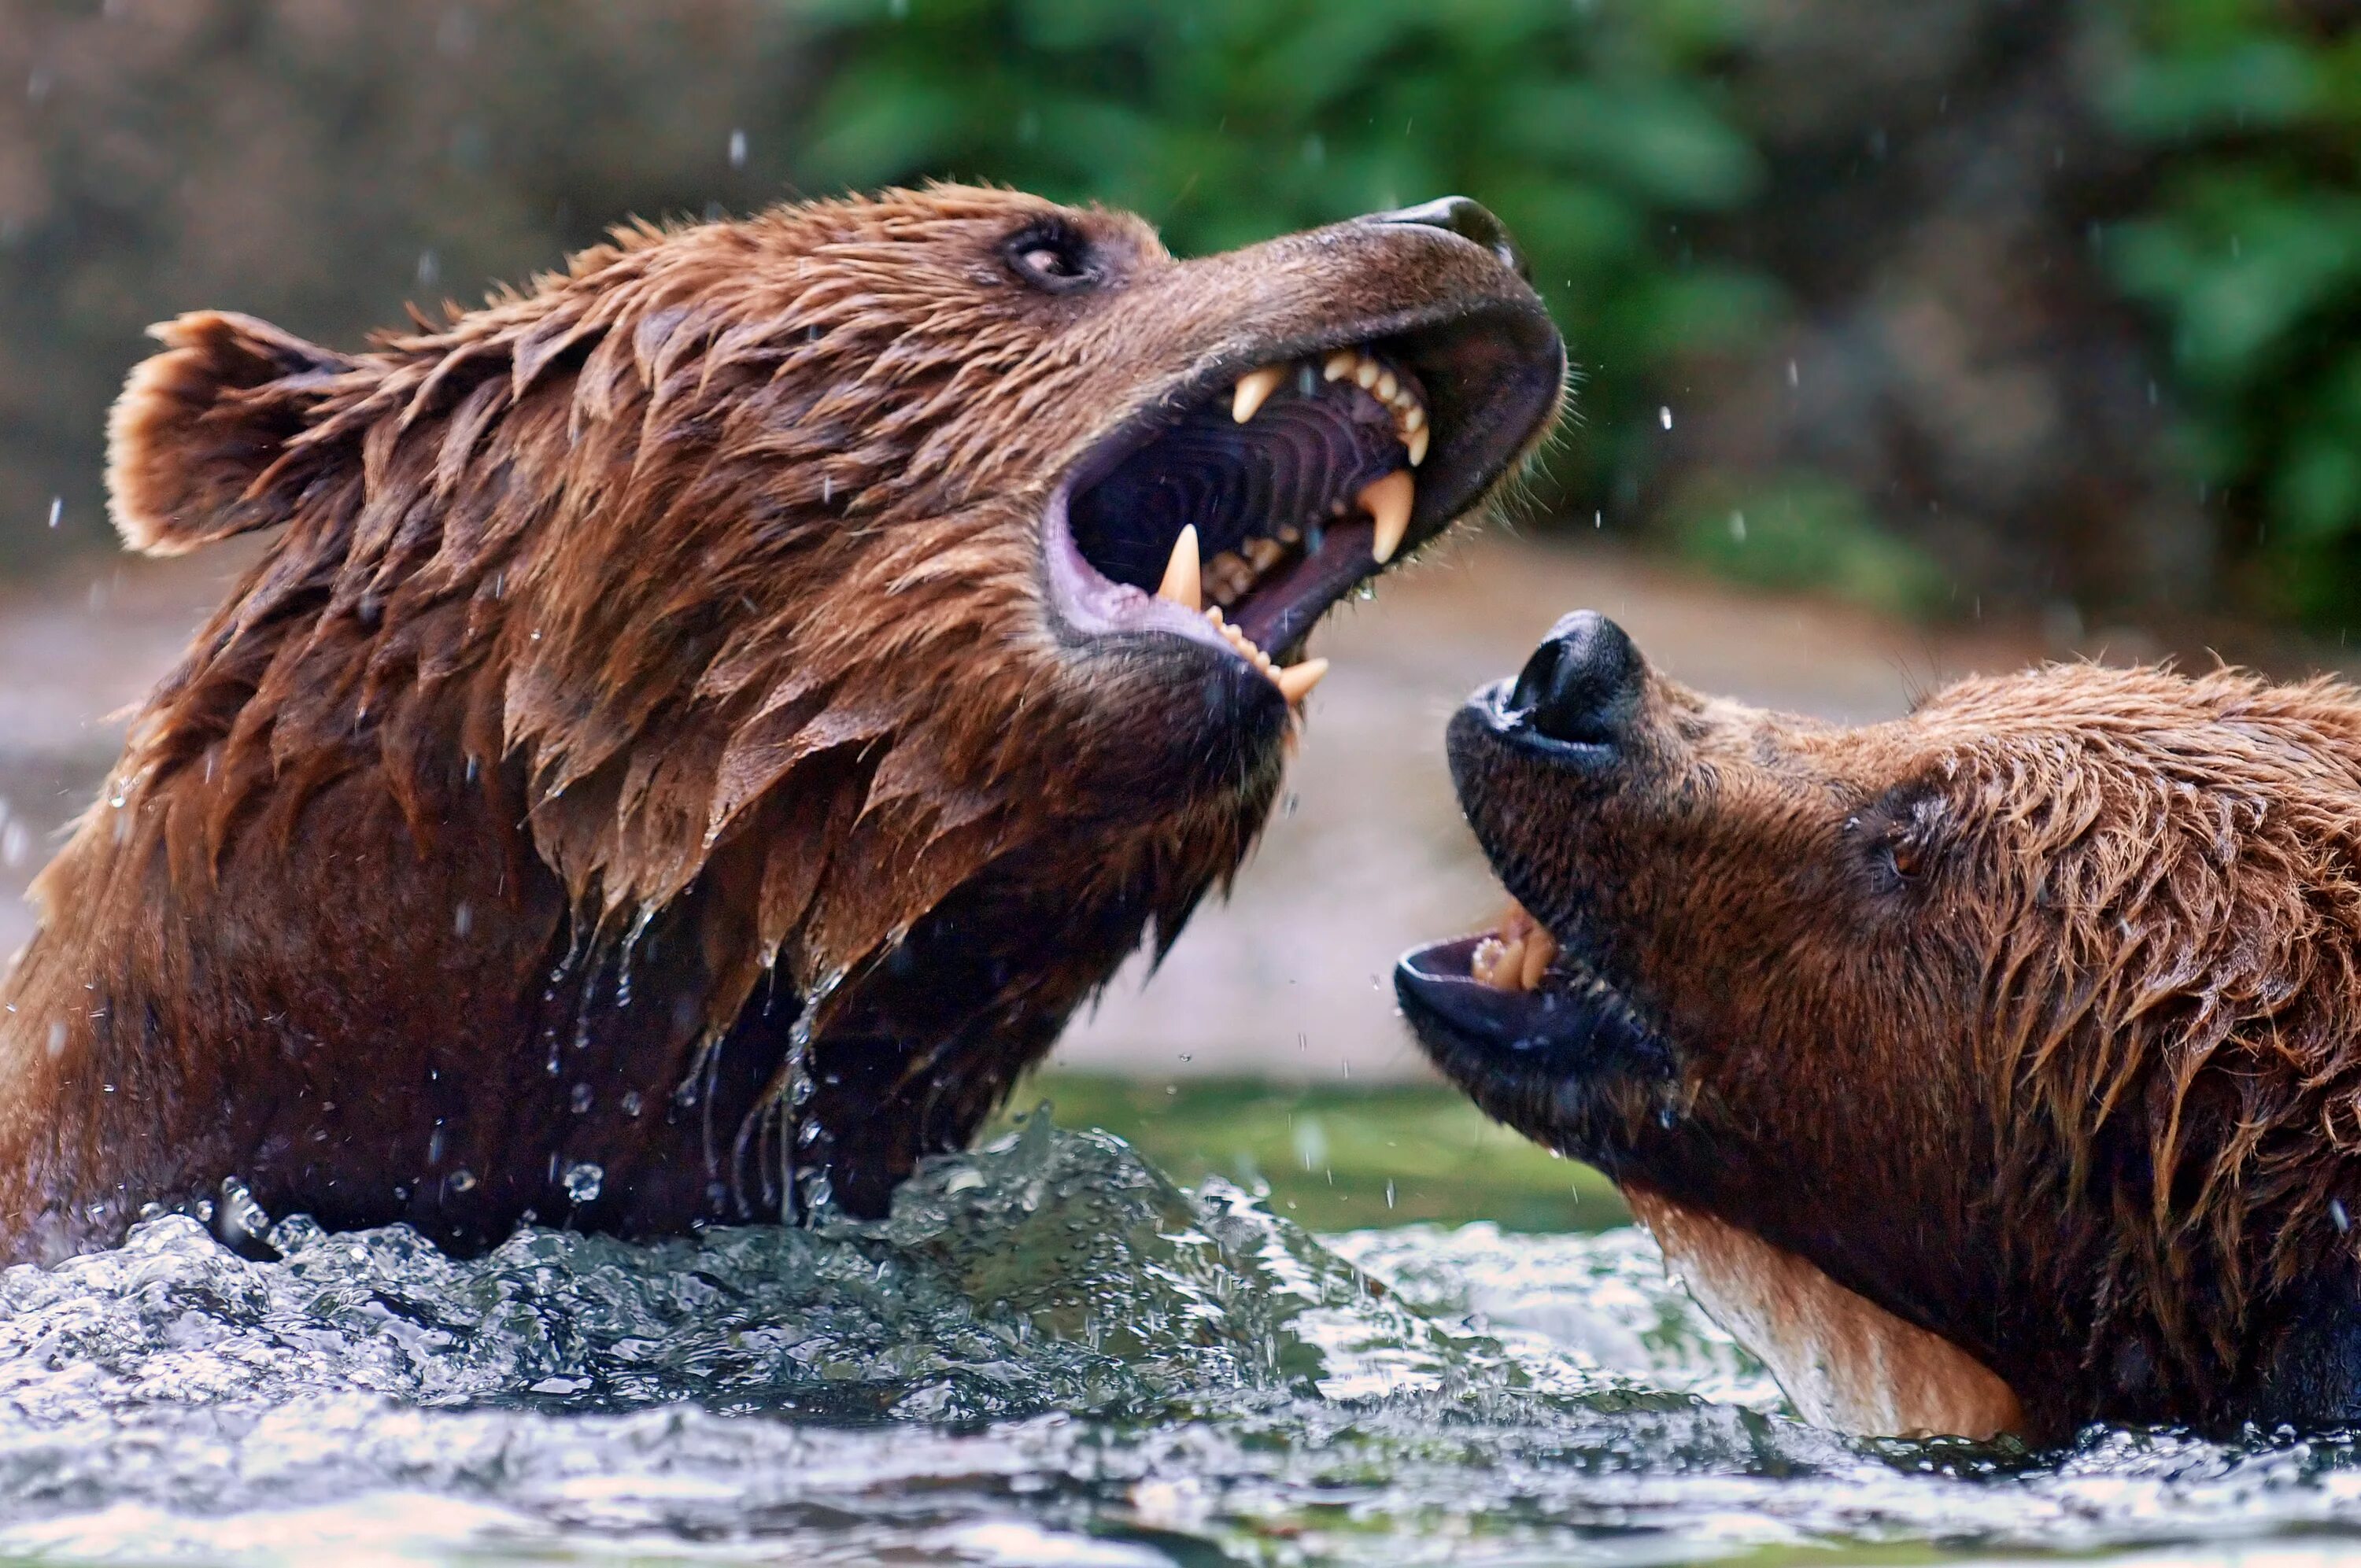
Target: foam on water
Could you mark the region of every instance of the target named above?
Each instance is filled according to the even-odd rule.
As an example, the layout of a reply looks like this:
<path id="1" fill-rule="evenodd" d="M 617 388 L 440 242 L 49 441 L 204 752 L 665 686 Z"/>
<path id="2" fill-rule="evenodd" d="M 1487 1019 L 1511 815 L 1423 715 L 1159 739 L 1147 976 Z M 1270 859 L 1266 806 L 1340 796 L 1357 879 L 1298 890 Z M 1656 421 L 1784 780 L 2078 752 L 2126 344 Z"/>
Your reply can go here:
<path id="1" fill-rule="evenodd" d="M 62 1560 L 827 1562 L 1071 1563 L 1554 1561 L 1648 1563 L 1795 1545 L 1936 1543 L 1956 1550 L 2094 1549 L 2361 1528 L 2361 1465 L 2344 1443 L 2204 1444 L 2168 1435 L 2096 1431 L 2062 1457 L 1950 1445 L 1850 1444 L 1787 1420 L 1763 1372 L 1687 1304 L 1638 1234 L 1540 1238 L 1420 1228 L 1314 1240 L 1224 1185 L 1184 1194 L 1111 1136 L 1058 1132 L 1042 1117 L 985 1151 L 928 1165 L 884 1223 L 729 1230 L 656 1246 L 531 1230 L 479 1260 L 452 1261 L 402 1229 L 331 1236 L 298 1218 L 273 1231 L 283 1262 L 246 1262 L 179 1217 L 145 1223 L 121 1249 L 0 1279 L 0 1551 Z"/>

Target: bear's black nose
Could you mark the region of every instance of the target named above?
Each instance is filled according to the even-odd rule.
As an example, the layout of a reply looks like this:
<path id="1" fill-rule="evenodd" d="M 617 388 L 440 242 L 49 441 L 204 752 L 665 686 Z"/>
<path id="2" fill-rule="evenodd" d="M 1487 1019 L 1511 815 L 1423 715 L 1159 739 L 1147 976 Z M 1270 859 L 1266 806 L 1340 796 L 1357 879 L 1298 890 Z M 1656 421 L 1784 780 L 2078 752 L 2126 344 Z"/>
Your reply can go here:
<path id="1" fill-rule="evenodd" d="M 1368 222 L 1433 226 L 1457 235 L 1485 247 L 1528 282 L 1532 280 L 1524 256 L 1504 224 L 1486 207 L 1467 197 L 1451 194 L 1414 206 L 1370 215 Z"/>
<path id="2" fill-rule="evenodd" d="M 1642 658 L 1625 632 L 1615 623 L 1592 610 L 1572 612 L 1557 622 L 1521 671 L 1507 704 L 1510 718 L 1552 740 L 1576 744 L 1612 745 L 1623 738 L 1638 709 L 1642 673 Z"/>

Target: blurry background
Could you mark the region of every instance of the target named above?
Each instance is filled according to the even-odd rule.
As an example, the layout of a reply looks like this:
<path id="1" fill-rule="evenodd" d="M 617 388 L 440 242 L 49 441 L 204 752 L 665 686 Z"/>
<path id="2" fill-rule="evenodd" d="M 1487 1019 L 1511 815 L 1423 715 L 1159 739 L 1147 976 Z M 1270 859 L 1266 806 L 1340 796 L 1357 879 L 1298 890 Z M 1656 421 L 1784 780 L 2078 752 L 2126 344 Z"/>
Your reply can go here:
<path id="1" fill-rule="evenodd" d="M 12 895 L 108 762 L 118 733 L 103 718 L 154 680 L 238 555 L 154 566 L 114 558 L 98 485 L 104 411 L 151 321 L 199 305 L 243 309 L 338 345 L 423 306 L 542 269 L 625 215 L 716 216 L 795 195 L 950 175 L 1136 208 L 1187 253 L 1457 191 L 1488 203 L 1520 236 L 1583 372 L 1579 403 L 1508 537 L 1461 544 L 1322 635 L 1336 660 L 1287 811 L 1231 907 L 1203 916 L 1150 990 L 1127 979 L 1061 1054 L 1060 1102 L 1144 1133 L 1170 1164 L 1246 1165 L 1320 1202 L 1377 1202 L 1349 1148 L 1440 1150 L 1435 1192 L 1499 1170 L 1543 1206 L 1571 1199 L 1569 1178 L 1427 1090 L 1366 1087 L 1419 1077 L 1382 980 L 1400 946 L 1485 915 L 1490 898 L 1440 775 L 1439 721 L 1460 693 L 1514 664 L 1558 611 L 1588 603 L 1621 618 L 1651 656 L 1696 684 L 1844 718 L 1880 718 L 1947 674 L 2055 653 L 2140 656 L 2214 649 L 2282 671 L 2339 664 L 2361 583 L 2361 5 L 2334 0 L 0 0 L 0 862 Z M 27 925 L 10 896 L 0 934 L 11 947 Z"/>

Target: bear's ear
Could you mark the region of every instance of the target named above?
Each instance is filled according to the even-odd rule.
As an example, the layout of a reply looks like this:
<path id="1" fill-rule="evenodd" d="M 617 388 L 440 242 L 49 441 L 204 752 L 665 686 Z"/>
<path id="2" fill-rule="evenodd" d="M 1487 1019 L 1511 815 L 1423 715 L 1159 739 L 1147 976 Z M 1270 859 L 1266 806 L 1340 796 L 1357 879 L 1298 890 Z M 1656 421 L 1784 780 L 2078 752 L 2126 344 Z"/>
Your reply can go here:
<path id="1" fill-rule="evenodd" d="M 112 518 L 128 546 L 152 554 L 174 554 L 230 535 L 286 521 L 293 488 L 263 482 L 332 380 L 356 367 L 354 361 L 247 316 L 203 311 L 186 314 L 149 329 L 168 347 L 134 368 L 109 417 L 107 483 Z"/>

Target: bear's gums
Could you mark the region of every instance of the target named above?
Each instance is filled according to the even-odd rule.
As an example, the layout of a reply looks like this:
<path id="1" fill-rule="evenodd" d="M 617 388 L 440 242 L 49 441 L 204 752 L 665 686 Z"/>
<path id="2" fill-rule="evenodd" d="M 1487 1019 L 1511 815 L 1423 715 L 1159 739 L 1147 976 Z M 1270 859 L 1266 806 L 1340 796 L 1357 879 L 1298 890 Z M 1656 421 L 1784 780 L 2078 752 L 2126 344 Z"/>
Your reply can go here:
<path id="1" fill-rule="evenodd" d="M 1618 1179 L 1702 1299 L 1764 1354 L 1806 1412 L 1853 1430 L 2064 1437 L 2085 1421 L 2347 1425 L 2361 1415 L 2361 1317 L 2350 1216 L 2361 1198 L 2361 695 L 2329 681 L 2277 687 L 2243 674 L 2060 667 L 1956 684 L 1895 721 L 1851 729 L 1698 696 L 1652 670 L 1614 624 L 1587 613 L 1564 620 L 1519 677 L 1480 692 L 1450 726 L 1450 762 L 1471 825 L 1521 911 L 1498 931 L 1412 952 L 1397 970 L 1397 991 L 1428 1053 L 1494 1115 Z"/>
<path id="2" fill-rule="evenodd" d="M 741 222 L 630 230 L 522 291 L 346 355 L 225 313 L 181 317 L 131 379 L 110 429 L 114 510 L 132 544 L 172 552 L 252 529 L 280 531 L 141 712 L 107 790 L 36 888 L 44 924 L 6 986 L 0 1190 L 7 1256 L 47 1256 L 114 1238 L 144 1204 L 199 1202 L 234 1177 L 270 1212 L 303 1208 L 332 1226 L 407 1221 L 452 1247 L 488 1245 L 523 1218 L 642 1233 L 796 1212 L 820 1186 L 870 1213 L 921 1154 L 959 1145 L 1144 934 L 1168 943 L 1201 897 L 1233 873 L 1268 813 L 1301 699 L 1323 667 L 1299 651 L 1323 609 L 1481 502 L 1543 434 L 1562 395 L 1563 349 L 1496 221 L 1458 199 L 1181 263 L 1136 218 L 996 191 L 940 188 L 783 208 Z"/>

